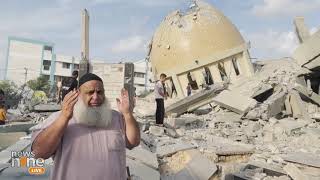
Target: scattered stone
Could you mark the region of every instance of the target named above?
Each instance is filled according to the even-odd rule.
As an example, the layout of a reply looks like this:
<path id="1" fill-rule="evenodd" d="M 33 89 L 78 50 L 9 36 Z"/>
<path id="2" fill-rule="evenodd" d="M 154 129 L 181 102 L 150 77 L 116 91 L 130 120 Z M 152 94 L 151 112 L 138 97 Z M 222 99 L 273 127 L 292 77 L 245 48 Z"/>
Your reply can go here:
<path id="1" fill-rule="evenodd" d="M 283 168 L 290 177 L 294 180 L 308 180 L 309 178 L 305 175 L 294 165 L 290 163 L 288 164 Z"/>
<path id="2" fill-rule="evenodd" d="M 252 99 L 252 98 L 241 95 L 239 93 L 232 91 L 225 90 L 212 99 L 217 104 L 223 107 L 239 114 L 241 114 L 245 113 L 250 109 L 256 106 L 257 103 L 256 100 Z"/>
<path id="3" fill-rule="evenodd" d="M 190 149 L 195 148 L 195 146 L 187 143 L 180 142 L 176 142 L 176 143 L 169 145 L 168 145 L 157 147 L 156 152 L 157 156 L 160 157 L 169 156 L 179 151 L 187 150 Z"/>
<path id="4" fill-rule="evenodd" d="M 292 162 L 297 163 L 314 167 L 320 168 L 320 156 L 316 154 L 301 152 L 295 152 L 297 153 L 293 153 L 287 154 L 282 156 L 283 159 L 288 162 Z"/>
<path id="5" fill-rule="evenodd" d="M 129 166 L 129 168 L 131 176 L 141 179 L 141 180 L 160 179 L 160 173 L 156 170 L 136 161 L 132 160 L 128 158 L 126 160 L 127 166 Z"/>
<path id="6" fill-rule="evenodd" d="M 146 150 L 140 146 L 136 147 L 131 150 L 127 150 L 126 152 L 126 156 L 131 159 L 136 160 L 142 163 L 155 169 L 158 169 L 158 163 L 157 159 L 156 154 L 153 153 L 147 150 Z"/>
<path id="7" fill-rule="evenodd" d="M 150 126 L 149 131 L 150 133 L 156 136 L 160 136 L 164 135 L 165 131 L 165 128 L 164 127 L 154 126 Z"/>

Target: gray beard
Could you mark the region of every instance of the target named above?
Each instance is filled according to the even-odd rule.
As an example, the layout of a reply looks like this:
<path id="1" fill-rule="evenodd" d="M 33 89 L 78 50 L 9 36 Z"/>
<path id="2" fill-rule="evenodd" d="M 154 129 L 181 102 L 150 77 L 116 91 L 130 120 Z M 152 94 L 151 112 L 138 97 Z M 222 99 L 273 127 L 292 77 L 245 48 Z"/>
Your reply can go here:
<path id="1" fill-rule="evenodd" d="M 89 107 L 84 103 L 82 99 L 79 98 L 77 102 L 74 107 L 73 115 L 75 119 L 76 123 L 89 126 L 96 127 L 106 128 L 112 121 L 112 110 L 109 102 L 106 97 L 104 102 L 101 106 L 97 107 Z"/>

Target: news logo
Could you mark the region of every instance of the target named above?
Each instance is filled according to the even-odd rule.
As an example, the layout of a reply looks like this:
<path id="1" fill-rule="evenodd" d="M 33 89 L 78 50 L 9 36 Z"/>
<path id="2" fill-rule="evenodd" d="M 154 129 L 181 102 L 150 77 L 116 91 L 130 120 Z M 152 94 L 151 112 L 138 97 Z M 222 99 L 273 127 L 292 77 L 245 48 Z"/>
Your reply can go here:
<path id="1" fill-rule="evenodd" d="M 35 156 L 36 155 L 32 152 L 25 151 L 21 152 L 16 152 L 12 151 L 11 154 L 11 166 L 14 167 L 24 168 L 28 168 L 28 173 L 34 175 L 41 175 L 45 173 L 45 169 L 44 166 L 45 160 L 41 158 L 34 158 Z"/>

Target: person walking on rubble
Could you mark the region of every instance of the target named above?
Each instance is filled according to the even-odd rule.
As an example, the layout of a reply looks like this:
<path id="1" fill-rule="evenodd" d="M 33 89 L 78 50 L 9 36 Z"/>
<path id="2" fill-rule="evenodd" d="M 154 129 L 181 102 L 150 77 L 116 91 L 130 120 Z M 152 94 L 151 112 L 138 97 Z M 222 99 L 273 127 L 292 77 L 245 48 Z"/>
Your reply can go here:
<path id="1" fill-rule="evenodd" d="M 168 98 L 167 97 L 165 90 L 164 83 L 167 76 L 165 76 L 167 75 L 162 73 L 160 76 L 160 80 L 155 84 L 155 88 L 154 90 L 155 94 L 156 108 L 156 124 L 162 126 L 163 126 L 164 117 L 165 113 L 164 103 L 164 99 Z"/>
<path id="2" fill-rule="evenodd" d="M 56 93 L 57 97 L 57 104 L 60 104 L 62 100 L 62 83 L 63 82 L 59 81 L 57 83 L 57 95 Z"/>
<path id="3" fill-rule="evenodd" d="M 119 112 L 115 111 L 110 108 L 110 100 L 105 96 L 103 82 L 101 78 L 94 74 L 90 73 L 81 77 L 79 81 L 79 90 L 73 90 L 66 95 L 62 103 L 62 110 L 51 115 L 45 121 L 34 128 L 32 134 L 32 142 L 31 151 L 35 154 L 35 158 L 42 158 L 46 159 L 52 156 L 54 161 L 54 165 L 51 174 L 51 180 L 96 180 L 100 179 L 121 180 L 126 180 L 126 147 L 130 149 L 140 144 L 140 132 L 138 124 L 133 115 L 132 110 L 130 110 L 128 90 L 122 89 L 121 95 L 117 102 Z"/>

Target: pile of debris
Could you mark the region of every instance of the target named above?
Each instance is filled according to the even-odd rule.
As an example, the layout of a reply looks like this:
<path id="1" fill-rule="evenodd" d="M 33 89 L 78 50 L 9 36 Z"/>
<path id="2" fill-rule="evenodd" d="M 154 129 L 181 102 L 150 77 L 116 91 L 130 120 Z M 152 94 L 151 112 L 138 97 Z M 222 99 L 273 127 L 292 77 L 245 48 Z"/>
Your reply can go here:
<path id="1" fill-rule="evenodd" d="M 261 68 L 254 77 L 241 79 L 229 85 L 210 97 L 209 105 L 203 109 L 211 108 L 207 113 L 200 115 L 186 107 L 191 107 L 195 98 L 190 101 L 185 99 L 169 105 L 170 114 L 165 121 L 165 127 L 154 126 L 154 121 L 151 117 L 153 109 L 149 109 L 149 116 L 138 114 L 142 132 L 142 140 L 141 145 L 133 150 L 136 154 L 131 156 L 128 150 L 128 158 L 146 166 L 153 172 L 154 176 L 147 176 L 143 171 L 133 170 L 132 174 L 143 179 L 168 179 L 282 179 L 316 179 L 320 177 L 320 123 L 318 114 L 320 110 L 317 100 L 318 94 L 312 91 L 311 87 L 301 77 L 301 68 L 293 59 L 285 58 L 285 59 L 256 62 Z M 155 106 L 152 101 L 145 100 L 140 108 Z M 132 170 L 138 167 L 132 165 Z M 142 112 L 139 108 L 136 112 Z M 190 112 L 180 116 L 184 112 Z"/>

